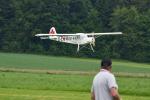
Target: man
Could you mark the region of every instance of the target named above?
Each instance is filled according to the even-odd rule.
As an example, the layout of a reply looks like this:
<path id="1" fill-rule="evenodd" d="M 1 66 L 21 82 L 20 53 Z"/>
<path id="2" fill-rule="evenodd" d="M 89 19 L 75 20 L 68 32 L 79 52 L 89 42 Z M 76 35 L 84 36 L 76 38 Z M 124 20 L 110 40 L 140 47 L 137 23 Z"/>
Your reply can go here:
<path id="1" fill-rule="evenodd" d="M 111 67 L 112 63 L 110 59 L 103 59 L 101 63 L 101 69 L 100 71 L 94 78 L 91 90 L 91 100 L 121 100 L 118 92 L 118 86 L 117 84 L 114 76 L 111 72 L 112 66 Z"/>

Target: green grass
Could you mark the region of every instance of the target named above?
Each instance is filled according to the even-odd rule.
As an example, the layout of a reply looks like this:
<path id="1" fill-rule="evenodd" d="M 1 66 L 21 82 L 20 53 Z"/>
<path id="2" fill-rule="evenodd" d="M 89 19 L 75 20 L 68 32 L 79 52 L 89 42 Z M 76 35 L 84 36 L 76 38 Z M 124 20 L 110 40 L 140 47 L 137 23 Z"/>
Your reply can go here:
<path id="1" fill-rule="evenodd" d="M 8 89 L 0 88 L 0 100 L 90 100 L 90 93 L 85 92 L 81 92 L 65 91 L 56 91 L 52 90 L 54 91 L 48 90 L 34 90 L 18 89 Z M 123 100 L 149 100 L 150 98 L 150 97 L 138 96 L 123 95 L 121 96 Z"/>
<path id="2" fill-rule="evenodd" d="M 79 74 L 77 75 L 73 74 L 69 74 L 65 75 L 65 74 L 58 75 L 52 74 L 34 73 L 30 72 L 31 73 L 11 72 L 0 72 L 0 100 L 90 100 L 90 90 L 92 82 L 94 75 L 91 74 L 87 75 L 83 75 Z M 64 70 L 90 72 L 92 71 L 97 72 L 99 68 L 99 60 L 93 59 L 84 59 L 61 57 L 44 56 L 38 55 L 20 54 L 4 53 L 0 53 L 0 67 L 1 69 L 14 68 L 15 70 L 19 69 L 38 70 L 60 70 Z M 119 87 L 119 91 L 123 100 L 150 100 L 150 78 L 148 77 L 142 77 L 144 78 L 136 77 L 117 77 L 116 76 Z M 149 74 L 150 72 L 150 64 L 145 64 L 137 63 L 126 61 L 113 60 L 113 71 L 116 72 L 131 73 L 136 76 L 136 74 L 143 73 Z"/>
<path id="3" fill-rule="evenodd" d="M 5 72 L 1 72 L 0 75 L 0 80 L 3 80 L 1 81 L 0 82 L 0 88 L 11 88 L 24 89 L 28 89 L 45 90 L 59 90 L 76 91 L 83 91 L 88 92 L 89 90 L 90 85 L 92 81 L 92 77 L 79 75 L 59 75 L 41 74 L 23 73 Z"/>
<path id="4" fill-rule="evenodd" d="M 5 88 L 20 89 L 39 90 L 51 90 L 64 91 L 68 91 L 85 92 L 90 92 L 91 84 L 92 84 L 93 76 L 85 75 L 59 75 L 41 74 L 23 73 L 5 72 L 1 72 L 0 75 L 0 88 Z M 150 87 L 150 79 L 148 78 L 133 78 L 117 77 L 117 81 L 119 86 L 119 90 L 121 94 L 128 95 L 133 95 L 146 96 L 150 96 L 150 91 L 149 93 Z"/>
<path id="5" fill-rule="evenodd" d="M 0 88 L 0 100 L 88 100 L 90 97 L 89 93 L 83 92 L 63 91 L 56 91 L 52 90 L 54 91 L 48 90 L 34 90 L 18 89 L 8 89 Z"/>
<path id="6" fill-rule="evenodd" d="M 41 74 L 23 73 L 5 72 L 1 72 L 0 75 L 0 100 L 90 100 L 90 90 L 92 82 L 93 76 L 85 75 L 59 75 Z M 149 83 L 150 85 L 150 79 L 148 78 L 133 78 L 117 77 L 117 81 L 119 85 L 119 91 L 121 95 L 121 97 L 125 100 L 149 100 L 150 98 L 150 94 L 149 89 L 150 91 Z"/>
<path id="7" fill-rule="evenodd" d="M 80 71 L 97 71 L 99 68 L 100 61 L 95 59 L 86 59 L 76 58 L 58 57 L 48 56 L 34 55 L 20 54 L 4 53 L 0 53 L 0 68 L 11 68 L 28 69 L 32 69 L 49 70 L 63 70 Z M 137 63 L 126 61 L 121 61 L 113 60 L 113 71 L 116 72 L 120 72 L 137 73 L 150 73 L 150 64 L 145 64 Z"/>

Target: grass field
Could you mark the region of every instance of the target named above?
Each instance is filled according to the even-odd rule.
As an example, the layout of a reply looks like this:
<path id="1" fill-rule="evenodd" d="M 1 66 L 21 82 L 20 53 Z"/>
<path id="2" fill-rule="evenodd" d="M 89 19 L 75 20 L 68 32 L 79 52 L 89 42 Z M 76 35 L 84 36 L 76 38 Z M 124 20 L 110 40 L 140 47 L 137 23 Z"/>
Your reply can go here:
<path id="1" fill-rule="evenodd" d="M 76 92 L 70 91 L 72 92 L 68 91 L 70 92 L 66 91 L 59 91 L 43 90 L 26 90 L 10 89 L 0 89 L 0 90 L 4 92 L 0 92 L 0 99 L 3 100 L 90 100 L 90 94 L 85 92 Z M 149 100 L 149 97 L 141 96 L 122 95 L 122 99 L 125 100 Z"/>
<path id="2" fill-rule="evenodd" d="M 100 61 L 96 59 L 86 59 L 76 58 L 58 57 L 44 56 L 38 55 L 34 55 L 20 54 L 4 53 L 0 53 L 0 68 L 9 68 L 26 69 L 32 69 L 49 70 L 67 70 L 74 71 L 90 71 L 88 72 L 94 71 L 98 71 L 99 67 Z M 126 61 L 121 61 L 113 60 L 113 71 L 115 72 L 119 72 L 136 73 L 150 73 L 150 64 L 145 64 L 137 63 Z"/>
<path id="3" fill-rule="evenodd" d="M 90 89 L 93 76 L 85 75 L 61 75 L 41 74 L 23 73 L 5 72 L 1 72 L 0 75 L 0 100 L 26 100 L 48 100 L 46 99 L 55 100 L 90 100 Z M 150 86 L 149 88 L 150 83 L 150 79 L 148 78 L 133 78 L 121 77 L 117 77 L 117 81 L 119 85 L 119 90 L 123 99 L 128 100 L 136 100 L 140 98 L 142 98 L 139 100 L 149 100 L 150 98 L 150 92 L 149 94 Z M 131 82 L 130 83 L 130 84 L 127 83 Z M 7 98 L 5 99 L 2 98 Z"/>
<path id="4" fill-rule="evenodd" d="M 92 72 L 96 73 L 98 70 L 99 60 L 93 59 L 80 59 L 76 58 L 58 57 L 54 57 L 35 55 L 18 54 L 4 53 L 0 53 L 0 71 L 1 69 L 0 76 L 0 100 L 90 100 L 90 90 L 94 74 L 80 74 L 82 73 L 74 74 L 69 74 L 74 72 L 75 71 L 88 72 Z M 128 74 L 129 73 L 135 77 L 128 77 L 128 75 L 116 77 L 119 87 L 119 91 L 123 100 L 150 100 L 150 77 L 138 77 L 138 73 L 149 75 L 150 73 L 150 64 L 145 64 L 137 63 L 126 61 L 121 61 L 113 60 L 113 71 L 117 73 L 121 73 L 120 72 Z M 46 72 L 47 70 L 50 71 L 52 70 L 57 72 L 62 71 L 62 73 L 60 74 L 50 74 Z M 26 69 L 26 73 L 20 72 L 19 73 L 20 69 Z M 63 74 L 64 69 L 66 71 L 71 71 L 71 72 L 67 74 Z M 38 70 L 39 72 L 35 71 L 35 73 L 34 70 Z M 12 68 L 14 72 L 10 72 L 12 71 Z"/>

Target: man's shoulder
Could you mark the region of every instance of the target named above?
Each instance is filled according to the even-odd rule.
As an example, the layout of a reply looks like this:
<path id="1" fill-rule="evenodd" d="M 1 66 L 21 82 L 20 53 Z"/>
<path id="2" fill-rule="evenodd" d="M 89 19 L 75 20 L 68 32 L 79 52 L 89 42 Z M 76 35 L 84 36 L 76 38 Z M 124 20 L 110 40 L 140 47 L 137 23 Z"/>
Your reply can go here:
<path id="1" fill-rule="evenodd" d="M 110 78 L 115 76 L 111 73 L 105 72 L 100 72 L 96 74 L 94 78 L 94 79 L 97 78 L 103 77 L 104 78 L 108 78 L 106 77 Z"/>
<path id="2" fill-rule="evenodd" d="M 100 71 L 99 74 L 102 74 L 110 76 L 114 76 L 114 74 L 108 71 L 103 72 L 105 71 Z"/>
<path id="3" fill-rule="evenodd" d="M 114 78 L 115 77 L 114 74 L 113 74 L 110 72 L 100 72 L 99 74 L 104 77 L 107 78 Z"/>

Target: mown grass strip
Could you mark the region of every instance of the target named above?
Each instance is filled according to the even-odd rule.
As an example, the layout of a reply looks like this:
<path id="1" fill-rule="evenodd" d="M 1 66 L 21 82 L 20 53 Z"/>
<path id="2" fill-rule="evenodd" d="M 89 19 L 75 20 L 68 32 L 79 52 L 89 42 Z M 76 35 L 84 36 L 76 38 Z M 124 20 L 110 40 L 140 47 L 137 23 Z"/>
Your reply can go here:
<path id="1" fill-rule="evenodd" d="M 0 68 L 10 68 L 27 69 L 32 69 L 49 70 L 59 70 L 76 71 L 97 71 L 99 68 L 100 64 L 100 60 L 94 59 L 75 58 L 66 57 L 62 57 L 46 56 L 38 55 L 26 54 L 22 54 L 4 53 L 0 53 Z M 150 64 L 138 63 L 128 61 L 118 60 L 112 60 L 113 62 L 113 71 L 116 72 L 120 72 L 137 73 L 150 73 Z"/>
<path id="2" fill-rule="evenodd" d="M 2 98 L 6 98 L 2 100 L 12 100 L 13 97 L 13 100 L 27 100 L 25 99 L 32 100 L 88 100 L 90 97 L 89 93 L 85 92 L 81 92 L 67 91 L 63 91 L 47 90 L 40 90 L 36 91 L 38 90 L 22 89 L 10 89 L 0 88 L 0 99 Z M 21 98 L 23 99 L 20 99 Z"/>
<path id="3" fill-rule="evenodd" d="M 70 75 L 95 75 L 97 73 L 99 72 L 94 71 L 88 72 L 90 71 L 86 72 L 88 71 L 72 71 L 58 70 L 46 70 L 32 69 L 25 69 L 11 68 L 0 68 L 0 72 L 15 72 L 30 73 L 40 73 L 51 74 L 55 74 Z M 120 72 L 114 72 L 115 76 L 122 77 L 133 77 L 146 78 L 150 78 L 150 74 L 146 73 L 134 73 Z"/>
<path id="4" fill-rule="evenodd" d="M 38 90 L 36 91 L 43 90 L 51 90 L 64 91 L 68 91 L 85 92 L 90 92 L 90 87 L 91 89 L 92 82 L 94 75 L 69 75 L 47 74 L 43 74 L 37 73 L 39 74 L 33 73 L 27 73 L 9 72 L 1 72 L 0 75 L 0 88 L 4 88 L 8 89 L 12 88 L 13 89 L 21 89 Z M 136 78 L 120 77 L 116 77 L 119 88 L 120 93 L 126 95 L 133 95 L 146 96 L 150 96 L 150 91 L 149 93 L 150 87 L 149 88 L 150 80 L 149 78 Z"/>
<path id="5" fill-rule="evenodd" d="M 81 92 L 67 91 L 63 91 L 47 90 L 40 90 L 36 91 L 38 90 L 22 89 L 10 89 L 0 88 L 0 100 L 90 100 L 90 92 L 86 93 L 88 92 Z M 123 95 L 121 94 L 122 99 L 125 100 L 149 100 L 150 98 L 150 97 L 145 96 L 131 95 Z"/>

